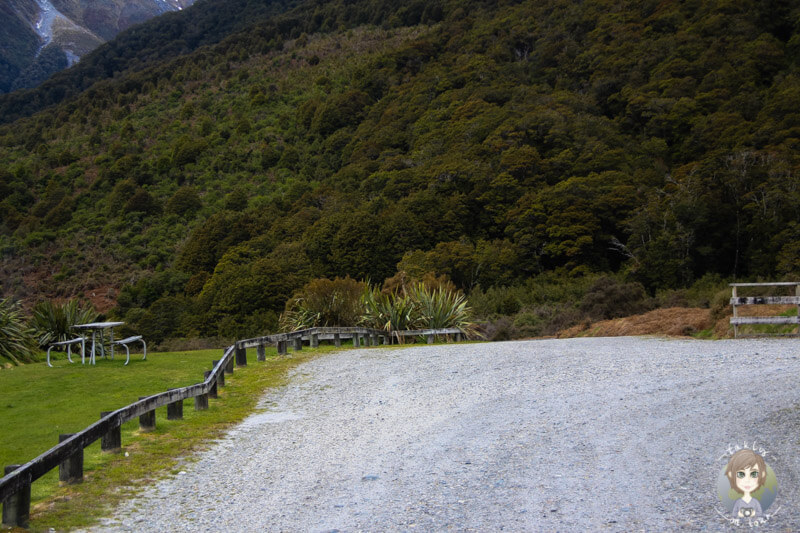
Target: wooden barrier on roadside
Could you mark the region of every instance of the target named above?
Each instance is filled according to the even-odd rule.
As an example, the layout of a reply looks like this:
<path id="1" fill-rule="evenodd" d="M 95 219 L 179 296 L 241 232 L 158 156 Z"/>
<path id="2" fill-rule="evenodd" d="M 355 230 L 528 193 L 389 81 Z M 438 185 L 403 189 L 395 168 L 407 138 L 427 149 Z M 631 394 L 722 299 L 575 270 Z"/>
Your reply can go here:
<path id="1" fill-rule="evenodd" d="M 733 316 L 730 321 L 734 328 L 734 338 L 740 338 L 739 327 L 745 325 L 798 325 L 797 333 L 783 335 L 800 336 L 800 282 L 773 282 L 771 283 L 731 283 L 732 295 L 730 302 L 733 308 Z M 798 316 L 739 316 L 738 307 L 747 305 L 796 305 L 798 310 Z M 739 297 L 736 290 L 741 287 L 794 287 L 795 296 L 769 296 Z M 765 336 L 749 334 L 744 336 Z"/>
<path id="2" fill-rule="evenodd" d="M 459 328 L 448 328 L 417 330 L 388 331 L 362 327 L 320 327 L 270 335 L 237 341 L 236 348 L 244 352 L 248 349 L 256 348 L 260 357 L 265 347 L 275 345 L 279 355 L 286 355 L 289 345 L 296 351 L 302 350 L 303 343 L 307 341 L 310 347 L 318 347 L 321 341 L 333 341 L 335 346 L 340 347 L 343 340 L 351 339 L 354 347 L 369 346 L 388 345 L 401 342 L 406 337 L 424 337 L 429 344 L 434 342 L 435 338 L 442 337 L 448 340 L 452 338 L 456 343 L 461 341 L 466 337 Z"/>
<path id="3" fill-rule="evenodd" d="M 115 411 L 101 413 L 101 419 L 78 433 L 61 435 L 59 444 L 23 465 L 12 465 L 13 469 L 6 468 L 5 476 L 0 479 L 0 500 L 3 504 L 3 525 L 22 527 L 28 527 L 31 484 L 55 467 L 60 467 L 60 480 L 66 483 L 77 483 L 83 481 L 83 449 L 98 440 L 101 440 L 101 450 L 110 452 L 119 451 L 121 447 L 120 426 L 139 417 L 141 430 L 151 430 L 156 426 L 155 409 L 164 406 L 175 416 L 182 416 L 182 403 L 185 399 L 206 396 L 217 385 L 218 377 L 224 372 L 228 362 L 234 355 L 234 346 L 227 349 L 223 357 L 208 374 L 207 378 L 201 383 L 142 398 L 138 401 Z M 181 404 L 180 408 L 174 407 L 177 403 Z"/>
<path id="4" fill-rule="evenodd" d="M 381 336 L 385 345 L 406 337 L 425 337 L 430 344 L 437 335 L 460 341 L 464 338 L 461 331 L 455 328 L 388 332 L 369 328 L 351 327 L 315 328 L 237 341 L 234 345 L 225 349 L 222 359 L 213 361 L 212 370 L 205 372 L 204 381 L 188 387 L 169 389 L 165 392 L 147 397 L 115 411 L 102 411 L 99 420 L 78 433 L 60 435 L 59 444 L 23 465 L 7 465 L 0 481 L 0 500 L 3 508 L 1 525 L 26 528 L 29 524 L 31 484 L 54 468 L 59 466 L 60 480 L 66 483 L 80 483 L 83 479 L 83 449 L 100 439 L 102 451 L 112 453 L 121 451 L 121 425 L 138 417 L 141 431 L 152 431 L 156 426 L 155 409 L 167 405 L 167 418 L 171 420 L 183 419 L 183 400 L 193 398 L 196 411 L 207 409 L 209 397 L 216 398 L 218 387 L 224 387 L 224 373 L 232 374 L 235 366 L 247 366 L 246 348 L 258 348 L 258 361 L 265 360 L 265 345 L 276 345 L 278 354 L 285 355 L 290 344 L 300 351 L 305 341 L 316 348 L 321 340 L 330 340 L 339 348 L 342 339 L 353 339 L 353 347 L 360 347 L 363 338 L 366 346 L 377 345 Z"/>

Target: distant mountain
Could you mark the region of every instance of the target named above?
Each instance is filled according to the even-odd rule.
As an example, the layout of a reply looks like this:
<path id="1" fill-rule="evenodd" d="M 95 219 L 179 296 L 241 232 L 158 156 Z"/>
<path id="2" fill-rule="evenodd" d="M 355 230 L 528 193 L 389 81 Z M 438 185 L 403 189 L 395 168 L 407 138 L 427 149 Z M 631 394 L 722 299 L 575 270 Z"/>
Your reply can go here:
<path id="1" fill-rule="evenodd" d="M 189 9 L 168 13 L 121 32 L 113 39 L 94 50 L 71 68 L 59 72 L 34 88 L 3 94 L 3 79 L 19 77 L 20 64 L 26 64 L 41 46 L 37 36 L 5 1 L 30 1 L 36 0 L 0 0 L 0 16 L 10 21 L 0 29 L 0 123 L 10 122 L 77 96 L 97 82 L 144 69 L 189 53 L 200 47 L 214 44 L 250 26 L 264 23 L 281 14 L 279 29 L 282 35 L 301 30 L 310 33 L 317 30 L 329 21 L 305 16 L 302 10 L 292 15 L 290 11 L 298 5 L 299 0 L 210 0 L 196 1 Z M 45 62 L 49 59 L 64 62 L 65 56 L 52 46 L 43 48 L 38 61 Z M 378 13 L 389 8 L 379 6 L 374 10 Z M 58 68 L 44 69 L 55 73 Z M 369 18 L 355 23 L 371 22 Z M 336 23 L 347 24 L 347 19 Z"/>
<path id="2" fill-rule="evenodd" d="M 0 13 L 5 24 L 0 30 L 0 92 L 8 92 L 23 88 L 35 87 L 54 73 L 74 64 L 83 56 L 125 29 L 166 12 L 180 10 L 192 4 L 194 0 L 4 0 L 0 5 Z"/>

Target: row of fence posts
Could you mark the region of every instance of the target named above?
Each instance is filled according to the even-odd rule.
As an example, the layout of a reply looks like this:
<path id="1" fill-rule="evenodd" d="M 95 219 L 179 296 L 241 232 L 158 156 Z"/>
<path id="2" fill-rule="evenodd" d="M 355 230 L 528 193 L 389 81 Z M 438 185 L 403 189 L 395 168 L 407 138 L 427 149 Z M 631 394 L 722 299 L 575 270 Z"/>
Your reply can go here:
<path id="1" fill-rule="evenodd" d="M 6 526 L 27 528 L 29 524 L 31 496 L 31 483 L 26 483 L 24 487 L 2 502 L 2 525 Z M 209 398 L 218 398 L 218 387 L 225 387 L 225 374 L 233 374 L 235 361 L 236 366 L 247 366 L 246 349 L 236 344 L 234 357 L 229 360 L 223 371 L 207 393 L 194 396 L 194 410 L 206 410 L 209 406 Z M 81 447 L 59 465 L 59 482 L 66 484 L 75 484 L 83 482 L 84 449 Z M 116 425 L 100 438 L 102 451 L 108 453 L 120 453 L 122 446 L 121 425 Z M 139 428 L 141 432 L 153 431 L 156 427 L 156 411 L 153 409 L 139 416 Z M 167 420 L 183 420 L 183 399 L 167 404 Z M 257 347 L 257 360 L 266 361 L 266 346 L 262 344 Z M 5 466 L 4 475 L 8 474 L 21 467 L 20 463 Z M 287 341 L 279 341 L 278 352 L 281 356 L 286 354 Z M 71 438 L 74 434 L 59 434 L 59 444 Z M 302 339 L 294 339 L 293 349 L 302 350 Z M 103 411 L 99 414 L 101 419 L 114 411 Z M 213 371 L 204 371 L 204 382 Z M 213 360 L 212 369 L 218 364 L 220 360 Z M 336 345 L 341 346 L 337 333 Z M 312 341 L 311 346 L 316 347 L 319 343 Z M 146 398 L 141 396 L 139 400 Z"/>
<path id="2" fill-rule="evenodd" d="M 363 340 L 366 347 L 379 345 L 381 335 L 384 339 L 384 344 L 387 345 L 391 343 L 391 339 L 390 335 L 366 334 L 353 333 L 348 335 L 352 335 L 353 347 L 361 347 L 361 341 Z M 286 355 L 288 351 L 289 340 L 280 340 L 276 342 L 278 355 Z M 302 351 L 303 341 L 302 337 L 296 337 L 291 340 L 294 351 Z M 316 349 L 319 345 L 319 334 L 309 334 L 309 346 Z M 265 347 L 264 343 L 257 346 L 258 360 L 263 360 Z M 333 340 L 336 347 L 342 347 L 342 342 L 341 335 L 335 332 Z M 428 343 L 432 343 L 431 339 Z"/>
<path id="3" fill-rule="evenodd" d="M 27 483 L 23 488 L 3 501 L 2 525 L 6 526 L 27 528 L 29 524 L 31 493 L 31 484 Z M 66 484 L 76 484 L 83 482 L 84 451 L 82 446 L 59 465 L 59 482 Z M 217 387 L 225 387 L 225 374 L 232 374 L 234 370 L 234 359 L 231 358 L 208 393 L 194 396 L 194 406 L 197 411 L 209 409 L 209 398 L 218 398 Z M 116 425 L 100 438 L 102 452 L 109 453 L 120 453 L 122 448 L 121 425 Z M 139 416 L 139 428 L 141 432 L 153 431 L 156 427 L 156 413 L 155 408 Z M 167 404 L 167 420 L 182 420 L 183 416 L 184 398 Z M 246 356 L 237 354 L 236 362 L 238 367 L 246 365 Z M 5 465 L 4 475 L 12 472 L 23 465 Z M 59 443 L 64 442 L 75 434 L 59 434 Z M 101 419 L 114 411 L 103 411 L 99 414 Z M 213 371 L 204 371 L 204 380 L 208 378 Z M 212 369 L 218 364 L 220 360 L 213 360 Z M 139 400 L 147 398 L 139 396 Z"/>
<path id="4" fill-rule="evenodd" d="M 31 479 L 19 490 L 3 501 L 2 524 L 7 526 L 27 528 L 29 523 L 31 484 Z M 209 408 L 209 398 L 218 398 L 218 387 L 225 387 L 225 374 L 233 374 L 235 361 L 236 366 L 247 366 L 246 348 L 238 342 L 234 348 L 234 356 L 229 359 L 225 367 L 207 393 L 194 396 L 194 410 L 204 410 Z M 59 481 L 65 484 L 75 484 L 83 481 L 84 450 L 82 446 L 59 464 Z M 121 449 L 121 423 L 111 427 L 100 439 L 102 452 L 119 453 Z M 364 346 L 378 346 L 383 336 L 383 344 L 391 344 L 392 339 L 389 334 L 383 335 L 376 333 L 346 333 L 345 336 L 352 336 L 354 347 L 361 347 L 363 339 Z M 155 408 L 139 415 L 139 427 L 142 432 L 154 431 L 156 424 L 156 413 Z M 183 398 L 167 404 L 167 420 L 179 420 L 183 418 Z M 276 342 L 278 355 L 287 355 L 289 340 L 280 340 Z M 256 345 L 258 361 L 266 361 L 265 343 Z M 291 339 L 293 351 L 302 351 L 303 338 L 299 336 Z M 309 334 L 309 346 L 315 348 L 319 346 L 319 334 Z M 24 465 L 15 464 L 5 466 L 4 476 Z M 335 333 L 333 340 L 335 347 L 342 347 L 342 340 L 339 333 Z M 59 439 L 60 444 L 76 434 L 60 434 Z M 104 411 L 100 413 L 101 420 L 114 411 Z M 428 344 L 433 343 L 434 335 L 430 334 L 426 336 Z M 213 370 L 204 372 L 204 381 L 208 379 Z M 214 360 L 211 368 L 216 367 L 220 360 Z M 461 333 L 456 335 L 456 342 L 461 341 Z M 139 400 L 147 398 L 141 396 Z"/>
<path id="5" fill-rule="evenodd" d="M 365 347 L 374 346 L 380 346 L 382 337 L 384 346 L 392 344 L 392 338 L 391 334 L 366 333 L 347 333 L 346 336 L 352 336 L 353 346 L 357 348 L 362 346 L 362 339 Z M 288 351 L 289 340 L 280 340 L 276 342 L 278 355 L 285 355 Z M 319 334 L 309 334 L 309 346 L 316 349 L 319 345 Z M 302 350 L 303 340 L 301 337 L 295 337 L 291 342 L 295 351 Z M 333 335 L 333 342 L 336 347 L 342 347 L 342 342 L 341 336 L 338 332 Z M 264 360 L 264 353 L 265 345 L 260 343 L 257 347 L 258 352 L 258 360 Z M 437 335 L 429 333 L 425 335 L 427 344 L 433 344 Z M 460 342 L 463 335 L 459 332 L 453 334 L 456 342 Z"/>

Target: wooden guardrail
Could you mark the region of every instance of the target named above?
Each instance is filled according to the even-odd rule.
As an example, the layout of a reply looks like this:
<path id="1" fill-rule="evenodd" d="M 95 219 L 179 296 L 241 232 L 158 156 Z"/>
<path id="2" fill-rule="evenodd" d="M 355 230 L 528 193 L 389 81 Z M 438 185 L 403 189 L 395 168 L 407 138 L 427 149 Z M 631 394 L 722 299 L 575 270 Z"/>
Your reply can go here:
<path id="1" fill-rule="evenodd" d="M 0 479 L 0 499 L 3 503 L 2 524 L 27 528 L 30 510 L 30 497 L 31 483 L 44 475 L 55 467 L 59 466 L 59 480 L 66 483 L 77 483 L 83 479 L 83 449 L 96 441 L 101 439 L 101 449 L 105 451 L 118 451 L 121 447 L 121 425 L 138 417 L 142 429 L 146 431 L 155 429 L 155 408 L 168 406 L 167 419 L 183 419 L 183 400 L 195 397 L 195 410 L 207 409 L 209 396 L 216 397 L 218 386 L 224 386 L 224 372 L 233 373 L 234 346 L 226 349 L 221 360 L 213 362 L 213 369 L 205 373 L 205 380 L 198 384 L 169 390 L 163 393 L 141 398 L 136 402 L 115 411 L 101 413 L 101 419 L 79 433 L 60 435 L 59 444 L 23 465 L 9 465 L 5 467 L 5 476 Z"/>
<path id="2" fill-rule="evenodd" d="M 340 348 L 342 340 L 352 339 L 354 347 L 369 346 L 376 346 L 382 343 L 386 345 L 405 337 L 426 337 L 428 344 L 433 343 L 436 336 L 452 337 L 456 342 L 462 341 L 463 333 L 457 328 L 451 328 L 397 331 L 389 332 L 382 330 L 360 327 L 319 327 L 237 341 L 236 345 L 237 353 L 248 348 L 257 348 L 258 360 L 263 360 L 266 345 L 276 345 L 279 356 L 286 354 L 290 342 L 295 350 L 302 349 L 302 341 L 308 341 L 311 347 L 317 347 L 320 340 L 333 340 L 336 346 Z"/>
<path id="3" fill-rule="evenodd" d="M 739 337 L 739 326 L 746 325 L 768 324 L 775 325 L 798 325 L 798 331 L 792 335 L 800 335 L 800 282 L 774 282 L 770 283 L 731 283 L 732 295 L 730 302 L 733 307 L 733 316 L 730 321 L 734 328 L 735 339 Z M 798 316 L 739 316 L 738 307 L 746 305 L 797 305 L 798 311 Z M 769 296 L 739 297 L 736 290 L 740 287 L 795 287 L 795 296 Z"/>
<path id="4" fill-rule="evenodd" d="M 217 388 L 225 385 L 225 374 L 233 373 L 235 366 L 247 366 L 247 348 L 257 348 L 258 361 L 265 360 L 265 345 L 277 345 L 279 355 L 286 354 L 290 342 L 295 350 L 301 350 L 305 340 L 313 347 L 319 346 L 319 340 L 333 340 L 336 346 L 341 346 L 342 339 L 352 339 L 354 347 L 378 345 L 380 339 L 386 344 L 391 344 L 393 339 L 410 336 L 425 336 L 428 343 L 432 343 L 436 335 L 460 341 L 465 336 L 456 328 L 388 332 L 367 328 L 354 327 L 342 328 L 315 328 L 237 341 L 234 345 L 225 349 L 222 359 L 212 362 L 212 370 L 206 371 L 203 382 L 142 398 L 138 401 L 115 411 L 100 413 L 100 419 L 79 433 L 60 435 L 59 444 L 23 465 L 7 465 L 0 481 L 0 501 L 3 507 L 2 525 L 27 528 L 29 521 L 31 484 L 54 468 L 59 466 L 59 480 L 65 483 L 77 483 L 83 480 L 83 449 L 100 439 L 102 451 L 112 452 L 121 450 L 121 425 L 138 417 L 141 430 L 147 431 L 155 428 L 155 409 L 167 405 L 167 419 L 183 419 L 183 400 L 194 397 L 196 410 L 208 409 L 208 398 L 217 398 Z"/>

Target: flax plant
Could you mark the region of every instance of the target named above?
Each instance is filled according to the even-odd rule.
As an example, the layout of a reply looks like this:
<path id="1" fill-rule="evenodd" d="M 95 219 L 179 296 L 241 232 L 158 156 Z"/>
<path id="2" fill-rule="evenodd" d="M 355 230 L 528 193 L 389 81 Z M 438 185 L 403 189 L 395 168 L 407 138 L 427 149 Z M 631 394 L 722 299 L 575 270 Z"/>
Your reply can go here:
<path id="1" fill-rule="evenodd" d="M 408 290 L 410 297 L 415 303 L 416 316 L 414 324 L 417 329 L 432 329 L 457 328 L 468 336 L 477 336 L 476 325 L 470 320 L 471 309 L 467 306 L 467 299 L 461 292 L 444 288 L 440 288 L 432 290 L 422 283 L 417 283 Z"/>
<path id="2" fill-rule="evenodd" d="M 342 280 L 338 279 L 332 281 L 324 279 L 313 280 L 290 300 L 280 320 L 281 331 L 295 331 L 312 327 L 339 326 L 363 326 L 386 331 L 390 333 L 406 330 L 456 328 L 468 336 L 478 336 L 475 325 L 470 319 L 471 310 L 467 305 L 466 297 L 459 291 L 445 287 L 432 289 L 420 281 L 410 286 L 404 284 L 390 292 L 385 292 L 367 282 L 356 282 L 348 278 Z"/>
<path id="3" fill-rule="evenodd" d="M 98 314 L 91 306 L 83 306 L 75 299 L 62 304 L 58 304 L 51 301 L 43 301 L 36 304 L 33 309 L 32 324 L 39 346 L 43 348 L 52 343 L 68 340 L 76 337 L 76 332 L 72 330 L 72 326 L 96 321 Z"/>
<path id="4" fill-rule="evenodd" d="M 364 291 L 363 299 L 365 314 L 362 320 L 362 325 L 384 330 L 390 333 L 413 328 L 416 313 L 414 300 L 403 292 L 397 291 L 386 295 L 376 288 L 369 288 Z"/>
<path id="5" fill-rule="evenodd" d="M 3 298 L 0 302 L 0 361 L 6 360 L 16 365 L 36 361 L 36 342 L 33 331 L 22 317 L 19 304 Z"/>

